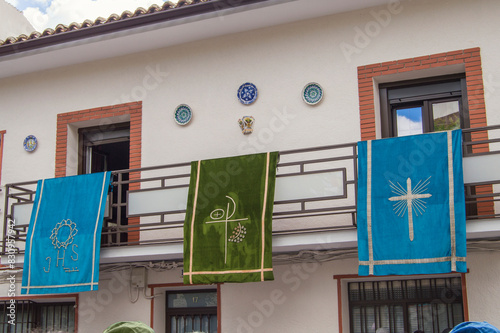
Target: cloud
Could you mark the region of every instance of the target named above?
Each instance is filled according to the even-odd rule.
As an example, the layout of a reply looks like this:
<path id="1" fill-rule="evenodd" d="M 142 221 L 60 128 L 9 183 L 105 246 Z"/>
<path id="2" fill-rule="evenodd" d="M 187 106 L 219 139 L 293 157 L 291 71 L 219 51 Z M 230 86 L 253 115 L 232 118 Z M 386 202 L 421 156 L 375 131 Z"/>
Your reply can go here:
<path id="1" fill-rule="evenodd" d="M 153 4 L 161 5 L 165 1 L 157 0 L 122 0 L 118 1 L 114 0 L 53 0 L 43 13 L 39 7 L 28 7 L 23 12 L 25 16 L 35 28 L 36 30 L 41 32 L 47 28 L 54 28 L 59 24 L 63 24 L 68 25 L 73 22 L 81 23 L 87 19 L 93 21 L 98 17 L 108 18 L 112 13 L 120 14 L 126 10 L 133 12 L 139 7 L 147 8 Z M 44 7 L 48 4 L 48 0 L 36 0 L 40 3 L 44 3 Z M 9 2 L 17 2 L 17 0 L 9 0 Z"/>
<path id="2" fill-rule="evenodd" d="M 6 0 L 6 2 L 11 4 L 12 5 L 17 8 L 18 4 L 19 4 L 18 0 Z"/>
<path id="3" fill-rule="evenodd" d="M 422 123 L 419 121 L 414 121 L 406 117 L 407 116 L 398 115 L 397 118 L 397 124 L 398 136 L 404 136 L 416 134 L 422 134 L 423 132 L 422 127 Z"/>

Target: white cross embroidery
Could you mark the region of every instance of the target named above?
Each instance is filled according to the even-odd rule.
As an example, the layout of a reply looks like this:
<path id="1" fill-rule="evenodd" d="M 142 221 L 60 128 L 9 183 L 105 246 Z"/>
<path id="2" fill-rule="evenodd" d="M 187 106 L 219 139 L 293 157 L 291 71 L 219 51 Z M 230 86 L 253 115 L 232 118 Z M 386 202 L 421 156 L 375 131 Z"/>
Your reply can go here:
<path id="1" fill-rule="evenodd" d="M 416 186 L 412 189 L 410 177 L 407 180 L 407 186 L 405 190 L 399 183 L 394 184 L 389 180 L 391 190 L 394 194 L 398 194 L 398 196 L 390 197 L 389 201 L 398 201 L 393 205 L 396 215 L 402 217 L 405 213 L 408 209 L 409 237 L 412 242 L 414 238 L 413 223 L 413 206 L 415 209 L 416 215 L 422 215 L 425 211 L 426 208 L 425 203 L 422 199 L 431 197 L 433 195 L 426 193 L 422 193 L 426 191 L 429 184 L 430 177 L 423 181 L 419 181 Z"/>
<path id="2" fill-rule="evenodd" d="M 236 209 L 236 204 L 234 200 L 229 196 L 225 196 L 231 201 L 227 203 L 227 210 L 220 209 L 216 209 L 211 212 L 210 216 L 213 220 L 204 222 L 208 224 L 215 223 L 225 223 L 225 254 L 224 263 L 227 264 L 227 255 L 228 233 L 228 222 L 236 222 L 241 221 L 248 220 L 248 218 L 236 219 L 231 220 L 231 218 L 234 214 Z M 229 213 L 231 205 L 232 202 L 233 207 L 232 211 L 233 212 Z"/>

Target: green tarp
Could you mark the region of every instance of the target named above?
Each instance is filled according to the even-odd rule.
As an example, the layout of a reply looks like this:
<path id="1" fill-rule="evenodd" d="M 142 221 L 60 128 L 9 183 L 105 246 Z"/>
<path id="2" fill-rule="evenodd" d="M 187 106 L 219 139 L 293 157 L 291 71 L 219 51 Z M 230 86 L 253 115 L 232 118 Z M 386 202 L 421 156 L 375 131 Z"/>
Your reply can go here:
<path id="1" fill-rule="evenodd" d="M 189 194 L 184 229 L 184 284 L 229 282 L 254 282 L 274 279 L 272 269 L 272 217 L 278 152 L 266 153 L 192 162 Z"/>

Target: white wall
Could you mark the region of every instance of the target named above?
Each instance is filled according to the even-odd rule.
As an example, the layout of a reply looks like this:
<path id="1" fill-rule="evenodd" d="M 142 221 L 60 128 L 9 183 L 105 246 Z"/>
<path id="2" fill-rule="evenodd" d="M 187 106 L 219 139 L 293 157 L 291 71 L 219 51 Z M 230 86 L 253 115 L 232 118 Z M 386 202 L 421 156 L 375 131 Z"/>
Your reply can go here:
<path id="1" fill-rule="evenodd" d="M 338 310 L 337 280 L 332 279 L 334 275 L 357 274 L 357 259 L 353 258 L 320 263 L 316 262 L 281 265 L 274 265 L 275 280 L 257 283 L 226 283 L 221 286 L 221 318 L 222 332 L 243 333 L 265 333 L 277 331 L 294 332 L 338 332 L 339 323 Z M 122 320 L 138 320 L 150 324 L 150 301 L 145 299 L 142 292 L 137 303 L 133 304 L 129 301 L 128 287 L 129 271 L 103 275 L 97 292 L 81 293 L 80 300 L 79 332 L 97 332 L 114 322 Z M 466 280 L 469 315 L 470 321 L 487 321 L 496 327 L 500 327 L 497 302 L 500 292 L 498 277 L 500 273 L 500 252 L 469 252 L 467 264 L 470 272 L 466 276 Z M 165 288 L 155 288 L 156 295 L 154 313 L 154 327 L 156 333 L 164 333 L 165 321 Z M 173 284 L 182 282 L 181 268 L 159 273 L 149 272 L 148 283 L 153 284 Z M 343 301 L 344 327 L 348 328 L 348 303 L 344 297 Z M 189 290 L 195 288 L 216 288 L 215 286 L 197 287 L 174 287 L 169 290 Z M 106 311 L 100 311 L 104 306 Z"/>
<path id="2" fill-rule="evenodd" d="M 243 333 L 265 333 L 277 331 L 296 332 L 338 332 L 338 305 L 337 282 L 333 275 L 357 274 L 357 260 L 353 258 L 320 263 L 299 263 L 283 265 L 274 265 L 275 280 L 257 283 L 226 283 L 221 286 L 221 318 L 222 332 Z M 132 289 L 129 295 L 130 272 L 128 269 L 111 273 L 101 273 L 98 291 L 81 293 L 79 299 L 79 333 L 100 332 L 113 323 L 120 321 L 142 321 L 150 326 L 151 301 L 145 298 L 142 289 L 136 303 L 130 301 L 136 298 L 136 290 Z M 496 252 L 471 252 L 468 256 L 468 267 L 470 271 L 466 276 L 469 317 L 470 321 L 487 321 L 496 327 L 500 327 L 497 302 L 500 292 L 498 277 L 500 273 L 500 253 Z M 216 286 L 159 287 L 155 288 L 154 325 L 155 333 L 163 333 L 165 328 L 165 289 L 183 291 L 195 288 L 216 289 Z M 148 271 L 148 284 L 182 284 L 181 267 L 163 272 Z M 348 304 L 344 294 L 343 304 L 344 328 L 348 322 Z M 8 284 L 4 283 L 0 287 L 0 294 L 7 296 Z M 20 275 L 15 293 L 20 294 Z M 152 292 L 148 288 L 147 297 Z"/>
<path id="3" fill-rule="evenodd" d="M 467 262 L 470 273 L 466 276 L 468 296 L 469 316 L 471 321 L 486 321 L 495 326 L 500 328 L 500 317 L 498 314 L 498 300 L 500 296 L 500 284 L 499 280 L 500 272 L 500 252 L 493 249 L 493 251 L 469 252 Z"/>
<path id="4" fill-rule="evenodd" d="M 436 0 L 403 2 L 392 8 L 385 7 L 326 17 L 139 54 L 0 80 L 0 130 L 6 129 L 2 176 L 3 184 L 54 177 L 56 116 L 61 113 L 139 100 L 143 100 L 142 166 L 149 166 L 248 153 L 254 151 L 282 150 L 358 141 L 360 138 L 357 74 L 357 66 L 475 47 L 481 47 L 488 124 L 500 124 L 500 113 L 497 109 L 500 102 L 500 69 L 497 64 L 500 51 L 498 14 L 500 3 L 494 0 Z M 243 321 L 255 332 L 287 331 L 292 332 L 337 331 L 337 302 L 335 274 L 356 274 L 356 259 L 323 264 L 301 275 L 290 266 L 276 266 L 276 281 L 243 285 L 228 284 L 222 285 L 222 332 L 245 332 Z M 470 320 L 487 320 L 500 327 L 497 313 L 500 267 L 498 253 L 472 253 L 469 257 L 470 273 L 467 278 Z M 142 297 L 133 305 L 128 300 L 127 291 L 112 293 L 119 288 L 104 278 L 101 291 L 81 294 L 81 306 L 99 298 L 108 303 L 106 290 L 111 292 L 112 298 L 105 311 L 96 311 L 95 318 L 88 323 L 85 308 L 80 308 L 80 332 L 99 332 L 111 323 L 120 320 L 139 320 L 149 322 L 149 302 Z M 302 102 L 300 94 L 304 85 L 313 80 L 324 87 L 325 97 L 319 105 L 312 107 Z M 260 91 L 256 104 L 245 106 L 239 103 L 235 95 L 239 85 L 248 81 L 255 83 Z M 189 104 L 195 113 L 192 122 L 183 128 L 173 121 L 174 108 L 181 103 Z M 244 115 L 256 117 L 255 132 L 249 136 L 242 135 L 236 121 Z M 177 271 L 151 275 L 150 283 L 169 283 L 181 281 Z M 38 138 L 39 146 L 33 154 L 25 152 L 22 145 L 24 138 L 31 134 Z M 355 53 L 346 56 L 340 45 L 357 47 Z M 261 308 L 269 304 L 275 304 L 268 317 Z M 368 36 L 361 42 L 361 34 Z"/>
<path id="5" fill-rule="evenodd" d="M 340 260 L 335 262 L 321 263 L 301 263 L 290 265 L 275 265 L 275 281 L 242 284 L 228 283 L 221 285 L 221 318 L 222 332 L 244 333 L 271 332 L 281 330 L 289 332 L 307 332 L 336 331 L 338 327 L 337 314 L 337 282 L 333 279 L 333 275 L 347 272 L 356 273 L 356 260 Z M 116 321 L 135 320 L 150 324 L 150 301 L 145 299 L 142 291 L 136 303 L 131 303 L 128 288 L 129 270 L 102 275 L 98 291 L 81 293 L 79 308 L 79 333 L 99 332 Z M 184 286 L 186 287 L 155 288 L 154 328 L 156 333 L 165 332 L 165 290 L 178 290 L 182 291 L 203 288 L 212 289 L 216 286 Z M 169 284 L 182 283 L 181 268 L 159 273 L 149 271 L 148 283 L 153 284 Z M 132 298 L 136 295 L 133 289 Z"/>
<path id="6" fill-rule="evenodd" d="M 30 35 L 35 30 L 28 20 L 24 17 L 22 13 L 18 11 L 15 7 L 8 3 L 3 0 L 0 0 L 0 40 L 4 40 L 9 37 L 17 37 L 22 34 Z"/>
<path id="7" fill-rule="evenodd" d="M 390 12 L 384 7 L 308 21 L 218 38 L 157 51 L 11 78 L 0 81 L 2 100 L 1 126 L 6 129 L 2 180 L 6 183 L 54 176 L 56 114 L 138 100 L 143 100 L 142 166 L 147 166 L 246 153 L 253 151 L 280 150 L 356 141 L 360 139 L 357 75 L 356 66 L 480 46 L 487 90 L 497 89 L 500 73 L 495 65 L 499 47 L 498 37 L 491 33 L 497 23 L 494 10 L 499 4 L 494 1 L 455 1 L 451 7 L 448 1 L 432 1 L 432 11 L 424 0 L 399 4 L 399 14 L 390 14 L 390 22 L 385 26 L 379 25 L 379 34 L 373 36 L 359 52 L 346 57 L 339 45 L 354 45 L 359 31 L 378 24 L 375 16 Z M 312 107 L 302 102 L 300 94 L 304 84 L 314 80 L 324 86 L 325 98 L 319 105 Z M 256 104 L 245 106 L 239 103 L 235 95 L 239 85 L 248 81 L 255 83 L 260 91 Z M 172 120 L 175 107 L 182 103 L 190 104 L 195 116 L 189 125 L 181 127 Z M 486 97 L 490 124 L 500 123 L 497 109 L 499 94 L 489 93 Z M 254 134 L 243 137 L 236 120 L 250 114 L 256 118 Z M 39 138 L 39 147 L 33 154 L 22 150 L 23 139 L 31 133 Z"/>

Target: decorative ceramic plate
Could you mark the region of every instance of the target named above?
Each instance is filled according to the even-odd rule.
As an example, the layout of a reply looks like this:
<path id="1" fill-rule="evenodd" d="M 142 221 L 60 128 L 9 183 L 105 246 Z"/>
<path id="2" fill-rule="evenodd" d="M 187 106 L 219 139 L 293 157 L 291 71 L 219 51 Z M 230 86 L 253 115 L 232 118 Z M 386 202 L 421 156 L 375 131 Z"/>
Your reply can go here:
<path id="1" fill-rule="evenodd" d="M 192 118 L 192 113 L 191 109 L 188 105 L 182 104 L 176 108 L 174 115 L 174 118 L 177 124 L 182 125 L 186 125 Z"/>
<path id="2" fill-rule="evenodd" d="M 257 98 L 257 89 L 255 85 L 247 82 L 243 84 L 239 87 L 237 95 L 239 100 L 242 104 L 248 105 L 253 103 Z"/>
<path id="3" fill-rule="evenodd" d="M 302 92 L 302 96 L 304 101 L 308 104 L 310 105 L 314 105 L 318 103 L 322 100 L 323 95 L 323 91 L 320 85 L 316 83 L 312 82 L 313 83 L 308 83 L 304 88 Z"/>
<path id="4" fill-rule="evenodd" d="M 29 152 L 31 152 L 35 150 L 37 146 L 37 140 L 35 136 L 32 135 L 28 135 L 24 140 L 23 145 L 25 150 Z"/>

